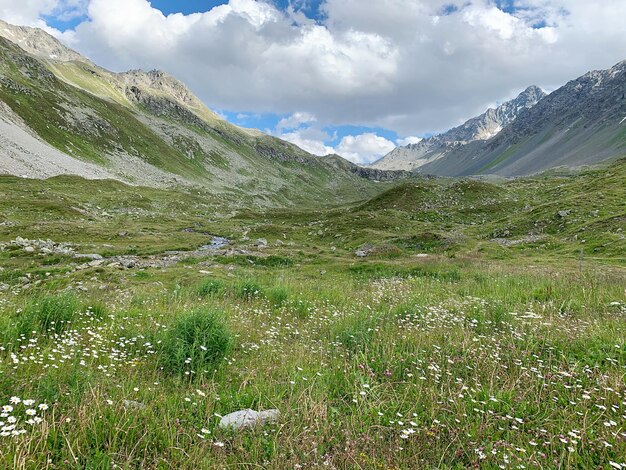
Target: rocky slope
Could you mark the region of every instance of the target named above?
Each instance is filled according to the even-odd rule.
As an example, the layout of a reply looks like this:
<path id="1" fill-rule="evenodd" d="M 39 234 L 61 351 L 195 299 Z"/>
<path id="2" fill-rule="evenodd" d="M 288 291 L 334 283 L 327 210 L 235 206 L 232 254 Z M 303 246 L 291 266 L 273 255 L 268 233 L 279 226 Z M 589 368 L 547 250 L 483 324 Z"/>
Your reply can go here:
<path id="1" fill-rule="evenodd" d="M 27 52 L 41 58 L 63 61 L 81 61 L 87 63 L 92 63 L 81 55 L 65 46 L 49 34 L 40 29 L 36 28 L 12 25 L 0 19 L 0 37 L 4 37 L 10 41 L 15 43 Z"/>
<path id="2" fill-rule="evenodd" d="M 341 200 L 354 200 L 376 193 L 378 188 L 368 173 L 361 174 L 322 158 L 313 156 L 291 144 L 259 132 L 239 128 L 221 119 L 209 109 L 181 82 L 161 71 L 134 71 L 118 74 L 103 69 L 66 47 L 41 30 L 17 27 L 2 23 L 0 27 L 0 100 L 8 116 L 19 118 L 19 129 L 31 137 L 27 144 L 15 125 L 6 134 L 0 149 L 2 164 L 0 172 L 41 178 L 60 173 L 72 173 L 87 177 L 102 175 L 135 184 L 154 186 L 182 185 L 207 187 L 225 197 L 260 205 L 309 203 L 323 203 L 335 195 Z"/>
<path id="3" fill-rule="evenodd" d="M 518 117 L 495 136 L 485 141 L 472 143 L 454 149 L 442 158 L 428 162 L 418 170 L 423 173 L 452 176 L 482 174 L 495 174 L 505 176 L 527 175 L 558 167 L 570 168 L 593 164 L 626 155 L 626 61 L 622 61 L 608 70 L 592 71 L 570 82 L 539 101 L 537 105 L 520 113 Z"/>
<path id="4" fill-rule="evenodd" d="M 547 95 L 538 86 L 530 86 L 514 99 L 506 102 L 496 108 L 491 108 L 481 115 L 467 121 L 463 124 L 442 134 L 425 139 L 418 143 L 396 148 L 386 156 L 371 165 L 371 168 L 389 170 L 414 170 L 428 163 L 442 158 L 450 152 L 471 142 L 486 140 L 496 135 L 506 126 L 511 123 L 525 110 L 531 108 Z"/>

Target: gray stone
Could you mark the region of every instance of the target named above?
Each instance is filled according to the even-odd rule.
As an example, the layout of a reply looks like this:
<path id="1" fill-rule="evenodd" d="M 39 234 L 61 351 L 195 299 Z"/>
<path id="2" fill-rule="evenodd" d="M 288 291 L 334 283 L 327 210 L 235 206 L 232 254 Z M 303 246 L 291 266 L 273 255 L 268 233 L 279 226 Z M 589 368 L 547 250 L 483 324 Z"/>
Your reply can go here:
<path id="1" fill-rule="evenodd" d="M 279 419 L 280 413 L 278 409 L 272 409 L 258 412 L 250 409 L 246 409 L 231 413 L 221 418 L 219 426 L 222 428 L 230 428 L 234 429 L 249 428 L 277 421 Z"/>
<path id="2" fill-rule="evenodd" d="M 101 255 L 97 254 L 84 254 L 76 253 L 78 254 L 74 254 L 74 258 L 83 258 L 93 260 L 102 260 L 103 258 Z"/>
<path id="3" fill-rule="evenodd" d="M 355 252 L 355 256 L 363 258 L 366 257 L 373 251 L 374 247 L 373 245 L 367 244 L 365 245 L 364 245 L 359 249 Z"/>
<path id="4" fill-rule="evenodd" d="M 136 261 L 131 259 L 122 259 L 121 261 L 120 259 L 120 264 L 125 268 L 129 269 L 135 267 L 136 265 Z"/>
<path id="5" fill-rule="evenodd" d="M 562 218 L 564 218 L 571 214 L 571 210 L 562 210 L 558 212 L 558 216 Z"/>

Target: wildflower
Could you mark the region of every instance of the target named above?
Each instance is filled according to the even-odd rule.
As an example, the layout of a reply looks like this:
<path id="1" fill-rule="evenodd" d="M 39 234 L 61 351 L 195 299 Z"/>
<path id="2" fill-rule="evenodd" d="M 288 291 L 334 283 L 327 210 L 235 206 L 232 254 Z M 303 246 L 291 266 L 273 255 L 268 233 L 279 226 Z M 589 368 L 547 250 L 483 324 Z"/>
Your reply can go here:
<path id="1" fill-rule="evenodd" d="M 36 410 L 34 409 L 28 409 L 24 412 L 29 416 L 33 416 L 36 415 Z"/>
<path id="2" fill-rule="evenodd" d="M 44 411 L 48 409 L 49 408 L 47 404 L 43 403 L 41 404 L 39 404 L 38 407 L 41 411 Z"/>
<path id="3" fill-rule="evenodd" d="M 14 396 L 10 398 L 10 403 L 15 404 L 19 404 L 21 401 L 22 400 L 18 397 Z"/>

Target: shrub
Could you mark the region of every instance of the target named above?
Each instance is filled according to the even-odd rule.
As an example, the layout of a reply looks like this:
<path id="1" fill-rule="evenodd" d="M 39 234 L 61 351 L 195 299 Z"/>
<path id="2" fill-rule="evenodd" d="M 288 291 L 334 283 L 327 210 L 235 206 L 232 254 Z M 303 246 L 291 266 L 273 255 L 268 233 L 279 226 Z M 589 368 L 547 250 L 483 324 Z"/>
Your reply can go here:
<path id="1" fill-rule="evenodd" d="M 224 322 L 222 314 L 204 309 L 197 309 L 179 319 L 164 335 L 161 342 L 160 364 L 163 370 L 174 375 L 178 374 L 191 376 L 211 372 L 227 354 L 232 346 L 233 338 Z"/>
<path id="2" fill-rule="evenodd" d="M 216 279 L 208 279 L 203 281 L 198 285 L 196 289 L 199 296 L 203 298 L 216 296 L 223 293 L 225 289 L 225 286 L 223 281 Z"/>
<path id="3" fill-rule="evenodd" d="M 251 300 L 261 295 L 262 295 L 263 289 L 257 281 L 250 279 L 241 281 L 236 287 L 235 290 L 235 297 L 245 300 Z"/>
<path id="4" fill-rule="evenodd" d="M 61 333 L 67 329 L 78 313 L 80 308 L 80 304 L 75 296 L 68 293 L 56 295 L 46 295 L 36 298 L 28 304 L 24 311 L 18 316 L 17 323 L 17 329 L 19 334 L 23 334 L 29 336 L 30 332 L 34 330 L 44 334 Z"/>
<path id="5" fill-rule="evenodd" d="M 275 286 L 267 291 L 266 295 L 268 299 L 274 306 L 279 307 L 283 305 L 288 300 L 289 296 L 289 291 L 286 287 L 282 286 Z"/>

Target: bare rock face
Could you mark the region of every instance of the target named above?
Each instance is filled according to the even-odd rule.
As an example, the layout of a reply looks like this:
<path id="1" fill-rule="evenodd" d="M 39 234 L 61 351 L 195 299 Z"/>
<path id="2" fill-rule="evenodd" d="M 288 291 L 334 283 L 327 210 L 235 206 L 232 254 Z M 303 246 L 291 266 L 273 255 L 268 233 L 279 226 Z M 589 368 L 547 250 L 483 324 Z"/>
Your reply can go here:
<path id="1" fill-rule="evenodd" d="M 79 61 L 91 64 L 90 61 L 78 53 L 65 46 L 52 36 L 44 31 L 38 28 L 19 26 L 12 25 L 0 20 L 0 36 L 1 36 L 19 45 L 22 49 L 31 54 L 41 58 L 54 60 L 64 62 Z"/>
<path id="2" fill-rule="evenodd" d="M 228 428 L 235 429 L 249 428 L 277 421 L 280 415 L 279 410 L 273 409 L 259 412 L 251 409 L 246 409 L 231 413 L 222 417 L 219 426 L 224 429 Z"/>

